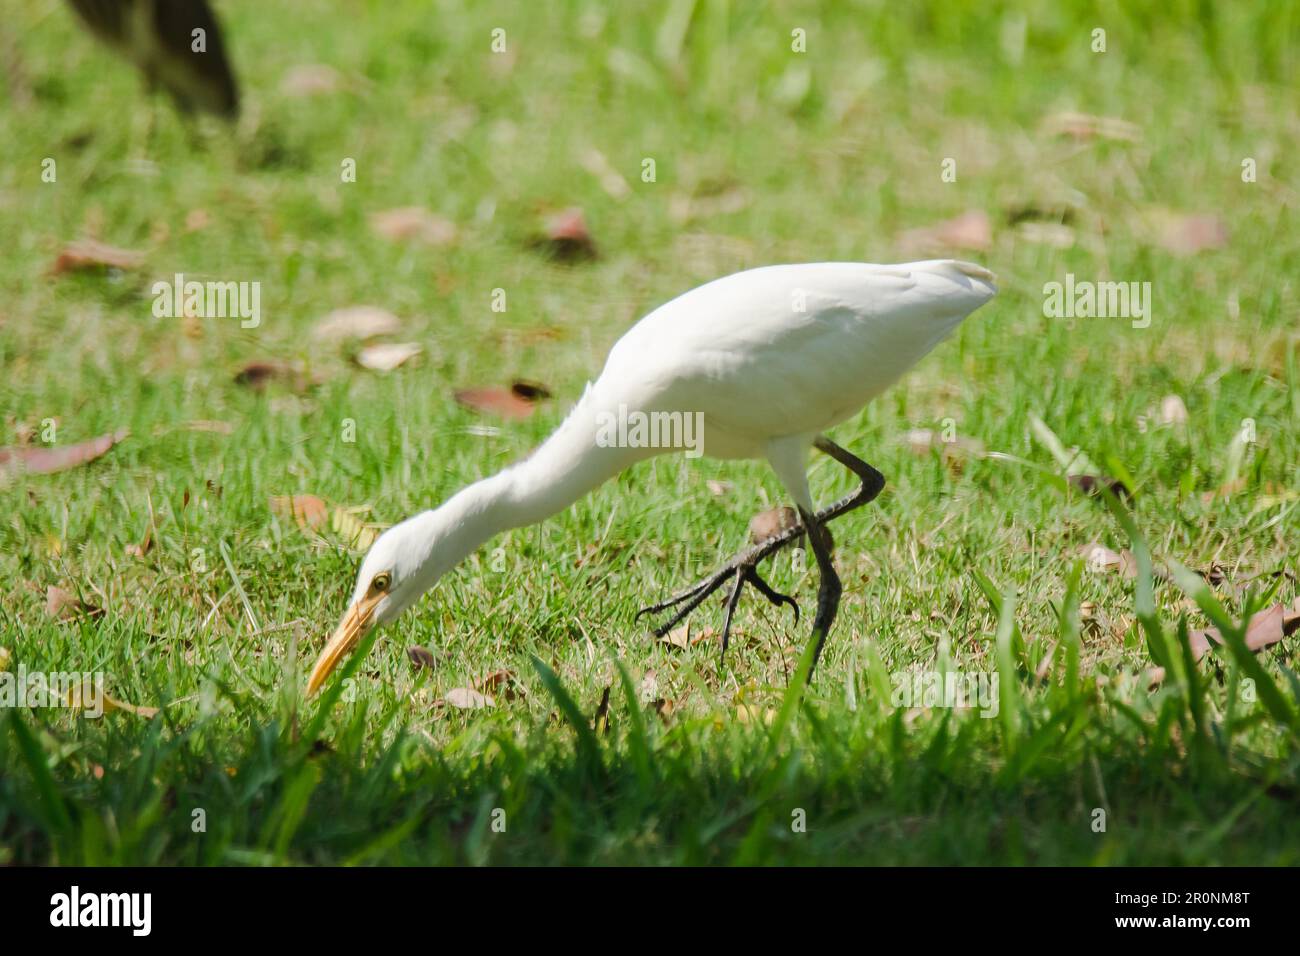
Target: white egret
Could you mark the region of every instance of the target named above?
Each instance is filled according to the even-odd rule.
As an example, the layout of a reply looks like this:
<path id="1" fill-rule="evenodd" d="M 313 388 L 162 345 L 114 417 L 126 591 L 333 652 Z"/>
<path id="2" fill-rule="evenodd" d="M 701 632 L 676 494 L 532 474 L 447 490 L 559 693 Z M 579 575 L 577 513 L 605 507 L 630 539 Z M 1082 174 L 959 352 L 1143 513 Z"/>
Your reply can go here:
<path id="1" fill-rule="evenodd" d="M 996 293 L 993 274 L 980 266 L 948 259 L 895 265 L 832 263 L 776 265 L 738 273 L 707 283 L 649 312 L 612 347 L 604 369 L 556 431 L 527 458 L 458 492 L 440 506 L 399 523 L 379 536 L 363 561 L 350 605 L 309 676 L 307 692 L 312 695 L 370 628 L 391 622 L 468 555 L 499 533 L 546 519 L 639 460 L 675 449 L 610 439 L 610 418 L 689 416 L 702 423 L 701 453 L 718 458 L 768 460 L 797 507 L 802 522 L 743 552 L 701 583 L 641 613 L 680 608 L 657 632 L 663 634 L 726 581 L 732 581 L 722 641 L 724 653 L 732 615 L 744 583 L 752 583 L 773 603 L 795 603 L 767 586 L 754 569 L 760 560 L 806 532 L 821 575 L 814 623 L 815 663 L 836 613 L 841 588 L 822 527 L 834 518 L 875 498 L 885 483 L 879 472 L 821 434 L 856 413 Z M 856 492 L 818 512 L 811 497 L 804 466 L 811 445 L 855 472 L 862 484 Z"/>

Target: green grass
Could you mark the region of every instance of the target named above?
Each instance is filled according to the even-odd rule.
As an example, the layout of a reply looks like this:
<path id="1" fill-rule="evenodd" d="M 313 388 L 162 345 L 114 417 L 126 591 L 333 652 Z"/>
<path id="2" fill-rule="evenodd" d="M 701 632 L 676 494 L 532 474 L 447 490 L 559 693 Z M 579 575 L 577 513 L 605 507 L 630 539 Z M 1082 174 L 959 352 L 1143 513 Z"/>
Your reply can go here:
<path id="1" fill-rule="evenodd" d="M 1300 863 L 1296 637 L 1252 656 L 1233 631 L 1256 606 L 1297 597 L 1300 231 L 1295 227 L 1300 12 L 1295 4 L 1100 3 L 960 4 L 640 4 L 603 16 L 597 4 L 220 3 L 249 116 L 237 134 L 205 124 L 194 134 L 165 108 L 142 146 L 139 78 L 78 30 L 61 3 L 39 0 L 10 17 L 0 173 L 0 399 L 8 444 L 53 417 L 60 446 L 126 427 L 132 438 L 87 467 L 0 484 L 0 644 L 28 671 L 105 671 L 114 698 L 163 707 L 155 720 L 118 712 L 93 721 L 66 709 L 10 709 L 0 730 L 0 863 Z M 623 329 L 656 304 L 711 277 L 773 261 L 905 259 L 899 234 L 972 209 L 992 217 L 993 248 L 965 253 L 999 273 L 1002 292 L 902 383 L 832 435 L 888 476 L 881 499 L 833 526 L 845 599 L 814 682 L 803 702 L 791 694 L 808 630 L 748 595 L 724 666 L 709 641 L 682 650 L 653 641 L 635 609 L 708 570 L 743 545 L 748 517 L 783 497 L 765 465 L 662 458 L 634 469 L 550 521 L 497 539 L 376 640 L 349 688 L 304 705 L 302 677 L 350 594 L 359 557 L 335 534 L 309 535 L 270 511 L 270 496 L 310 492 L 390 524 L 523 455 L 557 423 Z M 423 360 L 386 375 L 361 370 L 308 332 L 331 309 L 366 302 L 394 311 Z M 262 282 L 262 326 L 154 318 L 150 284 L 174 274 Z M 1065 277 L 1151 282 L 1153 322 L 1045 318 L 1042 285 Z M 910 670 L 998 673 L 1000 713 L 893 706 L 892 681 Z M 1131 511 L 1064 491 L 1055 459 L 1033 435 L 1031 415 L 1134 489 Z M 455 388 L 540 379 L 557 396 L 526 423 L 491 422 L 453 402 Z M 583 206 L 601 258 L 565 267 L 527 245 L 545 210 Z M 444 248 L 394 245 L 371 232 L 371 212 L 419 204 L 458 224 L 458 241 Z M 119 275 L 46 276 L 61 246 L 86 234 L 145 253 L 145 267 Z M 1152 238 L 1161 211 L 1217 215 L 1230 231 L 1224 246 L 1180 258 Z M 908 450 L 901 436 L 945 423 L 1003 456 L 952 464 Z M 445 694 L 503 667 L 515 672 L 523 693 L 476 712 L 440 706 Z M 1064 110 L 1136 123 L 1137 141 L 1060 139 L 1042 126 Z M 320 385 L 252 392 L 232 380 L 247 361 L 302 361 Z M 1070 208 L 1071 248 L 1030 242 L 1009 210 Z M 282 91 L 288 69 L 331 63 L 344 88 L 312 99 Z M 1093 542 L 1138 553 L 1138 578 L 1084 568 L 1079 549 Z M 54 621 L 44 609 L 47 586 L 80 592 L 103 616 Z M 778 557 L 770 579 L 811 609 L 817 576 Z M 1184 652 L 1185 630 L 1216 622 L 1231 639 L 1198 664 Z M 617 200 L 579 162 L 597 148 L 632 187 Z M 833 462 L 814 458 L 810 480 L 822 501 L 850 488 Z M 1221 584 L 1149 570 L 1148 547 L 1162 567 L 1227 568 Z M 1170 393 L 1186 401 L 1187 423 L 1161 426 L 1153 416 Z M 416 670 L 405 650 L 431 647 L 437 667 Z M 1233 441 L 1249 418 L 1257 440 L 1234 458 Z M 509 55 L 489 53 L 492 28 L 506 29 Z M 696 625 L 720 627 L 721 610 L 710 600 Z M 189 429 L 198 420 L 228 422 L 229 435 Z M 357 159 L 357 183 L 340 184 L 340 162 Z M 807 29 L 808 53 L 789 51 L 793 28 Z M 1258 182 L 1241 181 L 1242 158 L 1258 160 Z M 40 182 L 43 158 L 57 160 L 57 183 Z M 1107 28 L 1107 53 L 1089 50 L 1096 26 Z M 957 159 L 957 182 L 940 181 L 943 158 Z M 643 158 L 656 159 L 657 182 L 640 181 Z M 491 311 L 494 288 L 507 289 L 508 311 Z M 1235 494 L 1206 499 L 1236 474 Z"/>

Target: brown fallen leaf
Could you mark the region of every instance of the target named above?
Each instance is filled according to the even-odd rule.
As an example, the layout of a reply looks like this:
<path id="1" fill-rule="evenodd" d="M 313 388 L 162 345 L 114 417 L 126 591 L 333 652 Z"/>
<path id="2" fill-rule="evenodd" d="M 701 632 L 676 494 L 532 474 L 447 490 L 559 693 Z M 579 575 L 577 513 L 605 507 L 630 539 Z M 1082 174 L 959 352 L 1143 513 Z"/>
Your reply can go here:
<path id="1" fill-rule="evenodd" d="M 1247 625 L 1245 637 L 1246 646 L 1251 650 L 1257 652 L 1276 643 L 1300 629 L 1300 598 L 1296 598 L 1291 607 L 1278 603 L 1253 615 Z M 1224 645 L 1222 634 L 1217 627 L 1190 631 L 1189 639 L 1194 656 L 1199 659 L 1210 649 L 1211 643 Z"/>
<path id="2" fill-rule="evenodd" d="M 475 690 L 468 688 L 455 688 L 447 692 L 445 699 L 447 705 L 460 709 L 481 709 L 494 706 L 494 701 L 489 697 Z"/>
<path id="3" fill-rule="evenodd" d="M 293 519 L 301 529 L 312 530 L 323 526 L 330 516 L 330 511 L 325 501 L 317 496 L 309 494 L 299 494 L 284 496 L 271 496 L 270 501 L 271 510 L 280 517 Z"/>
<path id="4" fill-rule="evenodd" d="M 84 614 L 92 619 L 100 617 L 105 613 L 103 609 L 83 601 L 74 594 L 56 586 L 48 586 L 46 593 L 45 613 L 49 617 L 56 620 L 69 620 Z"/>
<path id="5" fill-rule="evenodd" d="M 455 400 L 462 405 L 476 411 L 492 413 L 507 419 L 522 420 L 531 416 L 536 408 L 536 401 L 526 397 L 513 385 L 509 388 L 491 387 L 481 387 L 458 390 L 454 394 Z"/>
<path id="6" fill-rule="evenodd" d="M 92 239 L 84 239 L 71 242 L 64 247 L 49 270 L 49 275 L 58 275 L 70 272 L 114 268 L 124 270 L 135 269 L 144 263 L 143 253 L 111 246 Z"/>
<path id="7" fill-rule="evenodd" d="M 551 398 L 551 393 L 545 386 L 538 383 L 521 380 L 514 380 L 510 386 L 511 392 L 516 396 L 527 401 L 534 403 Z"/>
<path id="8" fill-rule="evenodd" d="M 0 479 L 15 473 L 42 474 L 54 473 L 80 466 L 100 457 L 129 435 L 129 429 L 121 429 L 113 433 L 102 435 L 88 441 L 66 446 L 25 446 L 0 448 Z"/>
<path id="9" fill-rule="evenodd" d="M 1191 256 L 1204 250 L 1221 248 L 1227 243 L 1229 236 L 1228 229 L 1221 219 L 1212 215 L 1197 215 L 1165 214 L 1157 217 L 1156 238 L 1158 245 L 1179 256 Z"/>
<path id="10" fill-rule="evenodd" d="M 312 333 L 316 339 L 327 342 L 336 342 L 352 339 L 363 340 L 397 333 L 401 327 L 400 320 L 392 313 L 376 306 L 359 305 L 333 310 L 315 324 Z"/>
<path id="11" fill-rule="evenodd" d="M 422 346 L 416 343 L 380 343 L 362 348 L 356 356 L 355 360 L 361 367 L 375 371 L 387 372 L 394 370 L 422 352 Z"/>
<path id="12" fill-rule="evenodd" d="M 557 260 L 568 262 L 593 259 L 597 257 L 597 251 L 586 222 L 583 210 L 578 207 L 572 207 L 553 214 L 545 220 L 541 236 L 533 241 L 532 246 Z"/>
<path id="13" fill-rule="evenodd" d="M 372 230 L 381 237 L 396 242 L 416 242 L 435 247 L 447 246 L 455 242 L 458 232 L 454 223 L 421 207 L 411 206 L 392 209 L 371 214 L 369 219 Z"/>
<path id="14" fill-rule="evenodd" d="M 146 530 L 143 540 L 139 543 L 132 543 L 125 546 L 124 551 L 127 556 L 138 558 L 143 558 L 152 550 L 153 544 L 153 527 L 152 523 Z"/>
<path id="15" fill-rule="evenodd" d="M 1073 474 L 1067 476 L 1067 482 L 1070 487 L 1081 492 L 1090 497 L 1102 497 L 1101 487 L 1106 487 L 1117 497 L 1124 500 L 1132 501 L 1133 497 L 1132 492 L 1121 480 L 1117 479 L 1089 474 Z"/>
<path id="16" fill-rule="evenodd" d="M 1219 562 L 1215 561 L 1205 570 L 1194 569 L 1197 574 L 1204 580 L 1213 587 L 1217 587 L 1229 581 L 1229 568 L 1225 565 Z"/>
<path id="17" fill-rule="evenodd" d="M 11 664 L 12 658 L 11 652 L 6 648 L 0 645 L 0 672 L 8 670 Z"/>
<path id="18" fill-rule="evenodd" d="M 684 649 L 715 637 L 717 633 L 712 627 L 706 627 L 693 634 L 691 633 L 690 624 L 687 623 L 671 631 L 658 640 L 677 648 Z"/>
<path id="19" fill-rule="evenodd" d="M 1088 569 L 1096 573 L 1119 571 L 1125 579 L 1134 579 L 1137 575 L 1136 557 L 1127 549 L 1119 553 L 1097 543 L 1092 543 L 1079 548 L 1078 553 L 1084 556 Z"/>
<path id="20" fill-rule="evenodd" d="M 788 506 L 780 506 L 752 516 L 748 526 L 750 542 L 755 544 L 765 541 L 801 524 L 796 508 Z"/>
<path id="21" fill-rule="evenodd" d="M 991 220 L 983 211 L 973 210 L 931 226 L 907 230 L 899 236 L 899 244 L 907 254 L 939 253 L 953 249 L 987 251 L 991 248 L 993 240 Z"/>
<path id="22" fill-rule="evenodd" d="M 733 491 L 734 487 L 733 482 L 710 479 L 706 481 L 706 486 L 710 494 L 715 497 L 723 497 L 729 494 Z"/>
<path id="23" fill-rule="evenodd" d="M 796 509 L 789 506 L 780 506 L 757 514 L 751 518 L 749 525 L 749 538 L 751 544 L 758 544 L 763 542 L 801 524 L 801 520 Z M 834 548 L 834 539 L 829 528 L 824 526 L 823 530 L 832 549 Z M 800 547 L 804 537 L 800 535 L 796 542 Z"/>
<path id="24" fill-rule="evenodd" d="M 413 646 L 408 648 L 407 653 L 409 659 L 414 666 L 418 669 L 434 669 L 436 664 L 436 658 L 432 651 L 425 647 L 421 646 Z"/>
<path id="25" fill-rule="evenodd" d="M 234 376 L 235 383 L 249 388 L 255 391 L 262 391 L 273 381 L 283 382 L 295 392 L 302 393 L 312 386 L 320 383 L 321 379 L 308 375 L 299 364 L 275 361 L 255 361 L 247 364 Z"/>
<path id="26" fill-rule="evenodd" d="M 511 700 L 526 696 L 526 690 L 519 681 L 517 675 L 510 669 L 498 669 L 475 681 L 475 688 L 482 693 L 507 700 Z"/>
<path id="27" fill-rule="evenodd" d="M 300 64 L 290 68 L 281 80 L 280 89 L 285 95 L 293 97 L 305 97 L 333 93 L 342 88 L 343 82 L 342 75 L 333 67 L 323 64 Z"/>
<path id="28" fill-rule="evenodd" d="M 184 225 L 185 232 L 190 233 L 204 229 L 211 223 L 211 218 L 209 214 L 205 209 L 199 208 L 195 208 L 187 213 Z"/>

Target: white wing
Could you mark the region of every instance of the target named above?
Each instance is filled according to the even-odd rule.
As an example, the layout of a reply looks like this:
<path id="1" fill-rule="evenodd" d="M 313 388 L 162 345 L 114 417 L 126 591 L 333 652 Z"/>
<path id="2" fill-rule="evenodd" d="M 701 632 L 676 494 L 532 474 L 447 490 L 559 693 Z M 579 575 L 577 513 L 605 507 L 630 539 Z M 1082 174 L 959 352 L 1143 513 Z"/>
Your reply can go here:
<path id="1" fill-rule="evenodd" d="M 948 259 L 892 265 L 829 263 L 771 266 L 727 276 L 693 290 L 649 313 L 615 344 L 594 390 L 605 408 L 625 401 L 629 408 L 705 413 L 706 447 L 710 455 L 756 455 L 771 438 L 816 433 L 854 414 L 924 356 L 962 320 L 996 293 L 992 274 L 979 266 Z"/>

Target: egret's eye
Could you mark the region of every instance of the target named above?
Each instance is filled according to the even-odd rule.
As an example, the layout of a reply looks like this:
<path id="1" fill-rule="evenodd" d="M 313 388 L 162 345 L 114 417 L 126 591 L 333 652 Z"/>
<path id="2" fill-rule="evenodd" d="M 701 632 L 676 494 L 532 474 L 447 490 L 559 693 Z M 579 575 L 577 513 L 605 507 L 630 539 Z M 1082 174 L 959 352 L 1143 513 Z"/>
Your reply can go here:
<path id="1" fill-rule="evenodd" d="M 375 576 L 372 582 L 372 590 L 378 592 L 386 592 L 391 584 L 391 575 L 387 572 L 382 572 Z"/>

